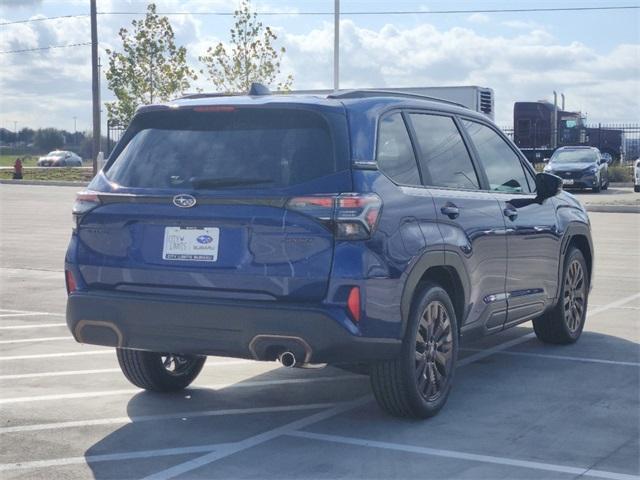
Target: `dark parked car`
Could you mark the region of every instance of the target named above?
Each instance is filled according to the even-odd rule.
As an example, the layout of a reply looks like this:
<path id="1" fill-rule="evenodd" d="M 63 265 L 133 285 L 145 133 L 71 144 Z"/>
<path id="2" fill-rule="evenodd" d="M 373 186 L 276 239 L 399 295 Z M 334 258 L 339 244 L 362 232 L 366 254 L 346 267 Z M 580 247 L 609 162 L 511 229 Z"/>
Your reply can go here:
<path id="1" fill-rule="evenodd" d="M 552 156 L 544 169 L 545 172 L 554 174 L 562 178 L 563 185 L 568 188 L 592 188 L 594 192 L 600 192 L 600 190 L 607 190 L 609 185 L 608 164 L 607 158 L 603 157 L 598 149 L 594 147 L 562 147 L 557 149 Z"/>
<path id="2" fill-rule="evenodd" d="M 209 354 L 282 362 L 286 367 L 325 363 L 351 369 L 367 366 L 375 395 L 382 408 L 398 416 L 429 417 L 445 404 L 453 382 L 460 340 L 494 333 L 533 319 L 534 331 L 543 342 L 566 344 L 577 341 L 583 329 L 590 286 L 593 255 L 588 214 L 573 196 L 562 191 L 559 177 L 534 171 L 519 151 L 487 117 L 447 101 L 385 92 L 352 91 L 321 97 L 270 94 L 257 87 L 250 96 L 192 96 L 163 105 L 142 106 L 101 172 L 77 198 L 74 208 L 75 226 L 65 260 L 68 326 L 78 342 L 115 347 L 122 372 L 140 388 L 163 392 L 185 388 L 196 378 Z"/>
<path id="3" fill-rule="evenodd" d="M 70 166 L 81 167 L 82 165 L 82 159 L 75 153 L 68 151 L 55 150 L 55 151 L 50 152 L 46 155 L 39 158 L 37 164 L 38 166 L 45 167 L 49 166 L 60 167 Z"/>

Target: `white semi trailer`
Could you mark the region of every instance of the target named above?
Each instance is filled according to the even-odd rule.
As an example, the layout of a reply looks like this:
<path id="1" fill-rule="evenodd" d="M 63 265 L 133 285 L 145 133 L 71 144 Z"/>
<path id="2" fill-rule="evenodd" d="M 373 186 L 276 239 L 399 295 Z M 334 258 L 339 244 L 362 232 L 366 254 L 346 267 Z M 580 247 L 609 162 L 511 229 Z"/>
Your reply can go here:
<path id="1" fill-rule="evenodd" d="M 382 88 L 366 88 L 357 90 L 380 90 L 418 94 L 443 99 L 461 104 L 475 111 L 483 113 L 494 120 L 494 94 L 493 89 L 485 87 L 473 86 L 444 86 L 442 87 L 417 87 L 395 88 L 384 87 Z M 333 90 L 297 90 L 291 93 L 325 95 L 333 93 Z"/>

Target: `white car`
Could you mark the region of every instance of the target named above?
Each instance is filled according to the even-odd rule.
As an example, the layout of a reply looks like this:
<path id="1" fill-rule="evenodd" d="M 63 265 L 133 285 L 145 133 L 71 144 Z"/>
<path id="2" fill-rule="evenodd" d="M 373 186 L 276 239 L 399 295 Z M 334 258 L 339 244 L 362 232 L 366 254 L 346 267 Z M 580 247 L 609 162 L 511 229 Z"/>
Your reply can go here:
<path id="1" fill-rule="evenodd" d="M 76 154 L 72 152 L 68 151 L 55 150 L 42 157 L 40 157 L 37 163 L 38 166 L 55 166 L 59 167 L 64 166 L 69 166 L 82 167 L 82 159 Z"/>
<path id="2" fill-rule="evenodd" d="M 639 158 L 635 160 L 634 169 L 634 191 L 636 192 L 640 192 L 640 158 Z"/>

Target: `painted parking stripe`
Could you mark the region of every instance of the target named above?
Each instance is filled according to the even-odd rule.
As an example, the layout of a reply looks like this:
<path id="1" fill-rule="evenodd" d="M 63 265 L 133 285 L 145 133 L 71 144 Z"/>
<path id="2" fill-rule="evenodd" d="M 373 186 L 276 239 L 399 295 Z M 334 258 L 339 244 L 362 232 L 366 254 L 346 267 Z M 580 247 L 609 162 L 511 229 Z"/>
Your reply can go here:
<path id="1" fill-rule="evenodd" d="M 0 344 L 8 345 L 9 344 L 39 342 L 58 341 L 63 340 L 67 341 L 69 340 L 73 340 L 73 338 L 70 334 L 66 336 L 48 337 L 30 338 L 22 339 L 4 340 L 0 340 Z"/>
<path id="2" fill-rule="evenodd" d="M 612 479 L 617 480 L 640 480 L 638 476 L 607 471 L 593 470 L 588 467 L 577 467 L 514 459 L 510 458 L 476 454 L 450 450 L 445 450 L 387 442 L 383 442 L 358 438 L 315 433 L 299 430 L 286 433 L 285 435 L 301 438 L 336 443 L 404 452 L 430 456 L 434 456 L 485 463 L 539 470 L 557 473 L 564 473 L 573 475 Z"/>
<path id="3" fill-rule="evenodd" d="M 614 361 L 613 360 L 597 359 L 586 357 L 578 357 L 566 356 L 549 354 L 526 352 L 502 351 L 496 353 L 500 355 L 506 355 L 553 359 L 589 363 L 627 366 L 640 367 L 640 362 Z M 462 351 L 470 351 L 479 352 L 483 350 L 479 349 L 474 349 L 466 348 Z"/>
<path id="4" fill-rule="evenodd" d="M 25 360 L 32 359 L 55 358 L 77 356 L 89 355 L 112 354 L 114 353 L 114 349 L 93 350 L 73 352 L 52 353 L 48 354 L 33 354 L 27 355 L 5 356 L 0 356 L 0 361 Z"/>
<path id="5" fill-rule="evenodd" d="M 9 317 L 18 317 L 37 316 L 42 316 L 41 314 L 35 313 L 0 313 L 0 318 Z"/>
<path id="6" fill-rule="evenodd" d="M 0 398 L 0 404 L 10 404 L 45 401 L 52 401 L 76 399 L 119 395 L 132 394 L 142 392 L 142 389 L 134 388 L 123 389 L 60 394 L 5 398 Z M 199 386 L 198 389 L 219 389 L 233 387 L 250 387 L 276 385 L 301 384 L 331 381 L 353 380 L 360 379 L 368 379 L 368 377 L 361 375 L 339 375 L 330 377 L 319 377 L 256 381 L 250 381 L 239 383 L 229 383 Z"/>
<path id="7" fill-rule="evenodd" d="M 110 454 L 92 455 L 77 457 L 62 458 L 51 460 L 43 460 L 4 464 L 0 464 L 0 471 L 41 468 L 49 468 L 58 466 L 91 464 L 100 462 L 119 461 L 170 456 L 199 453 L 206 453 L 220 449 L 224 449 L 227 444 L 211 444 L 209 445 L 203 445 L 186 447 L 128 452 Z"/>
<path id="8" fill-rule="evenodd" d="M 33 329 L 48 328 L 61 327 L 65 327 L 68 325 L 65 323 L 50 323 L 48 324 L 28 324 L 18 325 L 4 326 L 0 326 L 0 330 L 14 330 Z"/>
<path id="9" fill-rule="evenodd" d="M 211 410 L 201 411 L 188 411 L 175 413 L 139 416 L 127 417 L 119 417 L 74 421 L 27 425 L 0 428 L 0 434 L 14 433 L 19 432 L 28 432 L 69 428 L 77 428 L 90 426 L 111 425 L 115 424 L 120 425 L 152 421 L 157 421 L 177 419 L 181 419 L 185 421 L 196 418 L 216 416 L 237 415 L 284 412 L 310 410 L 330 408 L 340 403 L 334 402 L 329 403 L 324 403 L 293 405 L 285 405 L 262 407 Z"/>
<path id="10" fill-rule="evenodd" d="M 23 310 L 9 309 L 0 309 L 0 314 L 24 314 L 35 315 L 52 316 L 65 317 L 65 314 L 59 313 L 46 312 L 36 311 Z"/>
<path id="11" fill-rule="evenodd" d="M 55 371 L 20 374 L 16 374 L 0 375 L 0 380 L 14 380 L 40 378 L 52 377 L 69 376 L 87 375 L 105 373 L 122 373 L 121 368 L 106 368 L 102 369 L 83 370 L 67 371 Z M 211 367 L 218 367 L 223 366 L 256 363 L 255 361 L 249 360 L 226 360 L 222 361 L 217 361 L 213 362 L 209 361 L 205 363 L 204 368 Z"/>
<path id="12" fill-rule="evenodd" d="M 640 292 L 635 294 L 634 294 L 615 301 L 592 309 L 588 309 L 587 313 L 587 317 L 599 314 L 610 309 L 620 307 L 636 299 L 640 298 Z"/>
<path id="13" fill-rule="evenodd" d="M 264 435 L 247 438 L 244 448 L 233 449 L 226 453 L 222 452 L 215 452 L 177 465 L 157 473 L 148 477 L 143 480 L 167 480 L 174 477 L 193 470 L 231 455 L 276 437 L 271 437 Z M 493 354 L 507 349 L 530 340 L 536 336 L 533 332 L 473 355 L 462 360 L 457 365 L 464 366 L 483 359 Z M 611 308 L 623 305 L 636 298 L 640 297 L 640 293 L 630 296 L 603 306 L 596 310 L 595 314 L 603 312 Z M 337 415 L 338 413 L 327 415 L 324 419 Z M 307 426 L 317 422 L 318 420 L 307 424 Z M 616 476 L 616 480 L 623 480 L 623 477 L 617 478 Z M 276 432 L 279 430 L 275 429 L 270 432 Z"/>

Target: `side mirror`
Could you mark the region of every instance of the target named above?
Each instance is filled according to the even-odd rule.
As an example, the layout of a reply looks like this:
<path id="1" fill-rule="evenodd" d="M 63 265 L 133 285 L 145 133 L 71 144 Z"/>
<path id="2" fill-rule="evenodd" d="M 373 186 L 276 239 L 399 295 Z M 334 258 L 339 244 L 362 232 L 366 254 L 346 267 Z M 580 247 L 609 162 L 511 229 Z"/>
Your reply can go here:
<path id="1" fill-rule="evenodd" d="M 544 163 L 548 163 L 550 160 L 550 158 L 544 158 L 543 161 Z"/>
<path id="2" fill-rule="evenodd" d="M 535 180 L 538 200 L 542 201 L 557 195 L 562 189 L 562 180 L 560 177 L 547 173 L 543 172 L 536 175 Z"/>
<path id="3" fill-rule="evenodd" d="M 599 162 L 599 164 L 608 164 L 608 160 L 605 158 L 601 158 Z"/>

